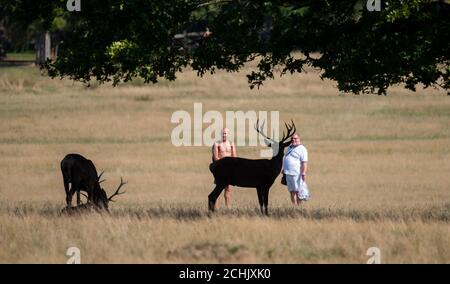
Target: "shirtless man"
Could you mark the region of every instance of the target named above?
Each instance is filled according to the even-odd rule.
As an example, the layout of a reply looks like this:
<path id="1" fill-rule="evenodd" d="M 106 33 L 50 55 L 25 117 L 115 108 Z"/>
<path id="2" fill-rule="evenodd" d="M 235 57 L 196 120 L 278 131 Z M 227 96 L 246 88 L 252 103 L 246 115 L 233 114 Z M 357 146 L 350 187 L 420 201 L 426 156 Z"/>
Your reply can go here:
<path id="1" fill-rule="evenodd" d="M 233 142 L 228 140 L 227 139 L 229 132 L 228 128 L 224 128 L 221 133 L 222 133 L 222 140 L 215 143 L 214 142 L 213 151 L 213 161 L 216 161 L 224 157 L 229 157 L 227 156 L 236 157 L 236 148 Z M 225 187 L 224 197 L 225 199 L 225 204 L 229 209 L 231 205 L 231 188 L 232 187 L 229 186 Z"/>

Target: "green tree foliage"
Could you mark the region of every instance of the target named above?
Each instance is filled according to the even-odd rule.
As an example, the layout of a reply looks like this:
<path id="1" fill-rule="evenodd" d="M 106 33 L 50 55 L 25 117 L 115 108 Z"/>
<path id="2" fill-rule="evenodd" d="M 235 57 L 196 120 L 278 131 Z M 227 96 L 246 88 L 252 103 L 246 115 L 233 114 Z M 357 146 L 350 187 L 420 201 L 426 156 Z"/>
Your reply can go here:
<path id="1" fill-rule="evenodd" d="M 237 71 L 247 62 L 257 60 L 257 69 L 247 75 L 251 87 L 259 87 L 265 80 L 275 78 L 276 74 L 301 73 L 309 66 L 323 71 L 321 76 L 336 81 L 339 89 L 344 92 L 385 94 L 389 86 L 403 83 L 409 89 L 414 90 L 418 84 L 450 89 L 450 20 L 450 1 L 420 0 L 382 0 L 381 11 L 367 11 L 366 6 L 367 0 L 300 0 L 296 1 L 230 0 L 215 1 L 171 0 L 160 1 L 146 0 L 82 0 L 82 12 L 64 12 L 64 18 L 70 28 L 60 48 L 59 56 L 55 62 L 48 62 L 45 67 L 51 77 L 65 77 L 86 82 L 94 78 L 101 82 L 111 81 L 115 84 L 141 76 L 146 82 L 156 82 L 161 78 L 172 80 L 187 66 L 191 66 L 200 75 L 220 69 L 232 72 Z M 202 21 L 207 23 L 213 35 L 201 39 L 197 48 L 190 50 L 174 43 L 174 35 L 181 32 L 194 21 Z M 65 1 L 42 1 L 48 5 L 47 10 L 37 7 L 37 16 L 47 25 L 53 22 L 58 10 L 65 6 Z"/>
<path id="2" fill-rule="evenodd" d="M 190 20 L 190 15 L 197 5 L 184 0 L 156 1 L 131 0 L 127 1 L 112 0 L 108 1 L 82 1 L 82 11 L 70 13 L 67 20 L 72 29 L 67 35 L 60 49 L 60 53 L 57 60 L 46 65 L 51 76 L 68 76 L 73 79 L 88 82 L 93 77 L 101 82 L 110 81 L 116 84 L 122 81 L 128 81 L 138 76 L 144 78 L 145 82 L 151 82 L 156 83 L 162 77 L 171 80 L 176 78 L 176 74 L 189 64 L 189 55 L 186 50 L 173 47 L 172 43 L 174 35 L 182 31 Z"/>
<path id="3" fill-rule="evenodd" d="M 16 0 L 5 0 L 0 3 L 0 54 L 2 49 L 5 50 L 19 52 L 26 50 L 30 41 L 35 38 L 36 34 L 42 31 L 49 31 L 62 30 L 66 25 L 64 17 L 68 15 L 65 11 L 65 1 L 61 0 L 57 1 Z"/>

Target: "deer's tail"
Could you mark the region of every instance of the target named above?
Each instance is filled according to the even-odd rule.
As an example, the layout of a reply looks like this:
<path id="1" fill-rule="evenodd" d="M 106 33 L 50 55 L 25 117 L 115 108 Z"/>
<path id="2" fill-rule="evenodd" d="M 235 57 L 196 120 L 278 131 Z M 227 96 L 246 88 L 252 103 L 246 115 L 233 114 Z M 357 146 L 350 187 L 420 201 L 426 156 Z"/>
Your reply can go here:
<path id="1" fill-rule="evenodd" d="M 63 178 L 65 182 L 71 182 L 71 168 L 67 161 L 63 160 L 62 160 L 60 165 Z"/>
<path id="2" fill-rule="evenodd" d="M 213 172 L 214 174 L 214 171 L 216 167 L 216 163 L 214 162 L 212 163 L 210 163 L 209 168 L 212 174 Z"/>

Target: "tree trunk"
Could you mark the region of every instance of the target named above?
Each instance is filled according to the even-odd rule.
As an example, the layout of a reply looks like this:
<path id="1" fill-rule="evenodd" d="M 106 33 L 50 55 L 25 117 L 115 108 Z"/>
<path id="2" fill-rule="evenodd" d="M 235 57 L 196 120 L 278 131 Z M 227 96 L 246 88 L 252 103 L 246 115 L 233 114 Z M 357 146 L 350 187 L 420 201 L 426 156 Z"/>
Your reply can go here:
<path id="1" fill-rule="evenodd" d="M 48 30 L 37 35 L 36 42 L 36 64 L 39 65 L 45 63 L 46 60 L 51 58 L 51 43 L 50 32 L 49 34 Z"/>

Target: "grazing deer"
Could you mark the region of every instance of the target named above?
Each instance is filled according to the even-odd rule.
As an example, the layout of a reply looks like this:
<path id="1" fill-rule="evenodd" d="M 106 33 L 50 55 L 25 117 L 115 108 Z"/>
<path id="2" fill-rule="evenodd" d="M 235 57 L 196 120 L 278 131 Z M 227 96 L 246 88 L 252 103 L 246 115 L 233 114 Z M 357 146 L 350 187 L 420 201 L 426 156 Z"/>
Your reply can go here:
<path id="1" fill-rule="evenodd" d="M 260 159 L 254 160 L 236 157 L 225 157 L 210 164 L 209 168 L 214 176 L 216 185 L 214 189 L 208 196 L 208 207 L 210 211 L 214 211 L 216 200 L 226 186 L 230 185 L 244 187 L 256 188 L 260 207 L 262 213 L 268 215 L 268 198 L 270 188 L 281 171 L 285 147 L 289 146 L 290 142 L 289 140 L 296 131 L 294 123 L 290 125 L 285 124 L 287 130 L 287 134 L 283 136 L 279 142 L 273 140 L 263 133 L 264 123 L 260 129 L 257 121 L 255 128 L 265 139 L 269 147 L 275 146 L 274 148 L 278 147 L 278 153 L 270 159 Z"/>
<path id="2" fill-rule="evenodd" d="M 100 185 L 100 179 L 103 173 L 103 172 L 98 176 L 97 171 L 92 161 L 78 154 L 68 154 L 61 162 L 61 167 L 66 195 L 66 201 L 67 207 L 72 207 L 72 198 L 74 193 L 77 192 L 77 206 L 81 206 L 80 194 L 82 190 L 87 192 L 88 204 L 93 204 L 95 207 L 108 210 L 108 202 L 113 201 L 113 197 L 125 193 L 123 192 L 119 192 L 121 188 L 127 182 L 123 182 L 122 177 L 120 184 L 115 193 L 108 197 L 104 189 Z M 71 184 L 69 189 L 69 183 Z"/>

